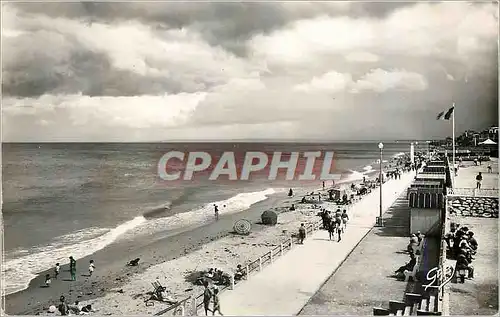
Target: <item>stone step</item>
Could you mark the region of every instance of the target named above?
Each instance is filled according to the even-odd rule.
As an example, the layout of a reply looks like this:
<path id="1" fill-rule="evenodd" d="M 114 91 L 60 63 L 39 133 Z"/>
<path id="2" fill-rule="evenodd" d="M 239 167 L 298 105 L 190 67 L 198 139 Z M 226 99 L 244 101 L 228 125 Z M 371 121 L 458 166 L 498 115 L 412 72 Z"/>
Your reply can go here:
<path id="1" fill-rule="evenodd" d="M 428 311 L 433 312 L 435 312 L 435 302 L 436 304 L 435 296 L 430 296 L 429 301 L 429 306 Z"/>
<path id="2" fill-rule="evenodd" d="M 412 306 L 406 306 L 403 313 L 404 316 L 410 316 L 411 314 Z"/>

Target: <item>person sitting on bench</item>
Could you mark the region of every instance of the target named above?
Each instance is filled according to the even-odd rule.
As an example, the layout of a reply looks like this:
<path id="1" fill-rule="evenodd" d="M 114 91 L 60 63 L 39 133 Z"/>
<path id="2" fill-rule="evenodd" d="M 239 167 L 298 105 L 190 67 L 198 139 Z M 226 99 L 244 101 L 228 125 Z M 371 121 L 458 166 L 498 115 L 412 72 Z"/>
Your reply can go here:
<path id="1" fill-rule="evenodd" d="M 395 272 L 396 276 L 401 277 L 405 270 L 406 271 L 413 271 L 414 268 L 416 264 L 416 258 L 414 254 L 415 253 L 410 253 L 410 261 L 396 270 Z"/>
<path id="2" fill-rule="evenodd" d="M 462 254 L 459 254 L 457 258 L 457 271 L 466 270 L 467 270 L 468 274 L 468 278 L 472 279 L 473 277 L 474 279 L 474 270 L 473 266 L 471 266 L 469 261 L 467 260 L 466 255 Z"/>
<path id="3" fill-rule="evenodd" d="M 412 234 L 410 238 L 410 241 L 407 247 L 407 251 L 411 253 L 415 253 L 415 251 L 418 245 L 418 239 L 415 234 Z"/>
<path id="4" fill-rule="evenodd" d="M 423 239 L 423 236 L 420 231 L 417 231 L 416 237 L 417 237 L 418 244 L 419 246 L 422 241 Z"/>
<path id="5" fill-rule="evenodd" d="M 475 254 L 477 251 L 478 247 L 478 243 L 476 239 L 474 237 L 474 232 L 470 231 L 469 230 L 468 237 L 468 243 L 471 249 L 473 254 Z"/>
<path id="6" fill-rule="evenodd" d="M 453 248 L 451 244 L 451 241 L 455 242 L 456 229 L 453 225 L 451 228 L 451 231 L 444 236 L 444 239 L 450 251 L 453 251 Z"/>

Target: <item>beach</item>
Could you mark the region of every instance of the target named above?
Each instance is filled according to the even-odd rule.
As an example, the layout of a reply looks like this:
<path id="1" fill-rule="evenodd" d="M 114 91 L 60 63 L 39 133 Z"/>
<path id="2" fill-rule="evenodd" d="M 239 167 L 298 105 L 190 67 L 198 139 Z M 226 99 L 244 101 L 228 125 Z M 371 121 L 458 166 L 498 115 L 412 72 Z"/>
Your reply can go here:
<path id="1" fill-rule="evenodd" d="M 70 302 L 77 300 L 90 303 L 101 313 L 131 314 L 138 313 L 152 313 L 162 309 L 165 304 L 158 304 L 146 310 L 141 298 L 131 299 L 132 297 L 152 290 L 151 282 L 158 277 L 160 282 L 169 290 L 173 298 L 180 300 L 198 291 L 191 283 L 184 281 L 184 276 L 194 269 L 201 270 L 214 266 L 226 270 L 234 269 L 237 264 L 257 258 L 278 242 L 283 239 L 283 230 L 290 232 L 297 229 L 301 222 L 308 222 L 319 219 L 311 213 L 300 209 L 294 212 L 287 212 L 280 215 L 278 227 L 268 227 L 257 224 L 263 211 L 270 209 L 287 209 L 292 202 L 285 189 L 270 191 L 265 191 L 266 196 L 239 212 L 222 213 L 219 221 L 214 221 L 211 213 L 205 216 L 209 221 L 202 225 L 197 224 L 183 230 L 163 232 L 153 230 L 150 234 L 144 233 L 139 238 L 132 236 L 128 239 L 120 240 L 86 256 L 77 259 L 77 282 L 64 281 L 69 278 L 66 261 L 62 261 L 62 272 L 58 280 L 54 280 L 50 288 L 42 288 L 44 275 L 53 273 L 52 269 L 37 272 L 37 276 L 26 289 L 6 296 L 6 312 L 10 314 L 30 314 L 41 313 L 51 304 L 57 303 L 60 295 L 64 294 Z M 243 238 L 231 234 L 234 222 L 243 218 L 253 223 L 252 234 Z M 294 188 L 295 194 L 293 201 L 300 200 L 301 196 L 321 186 L 320 184 L 310 184 L 306 186 Z M 139 304 L 136 311 L 127 306 L 127 311 L 119 311 L 122 300 L 131 300 Z M 95 260 L 96 270 L 91 278 L 86 277 L 89 259 Z M 126 267 L 126 262 L 135 258 L 141 258 L 139 267 Z M 153 220 L 152 225 L 160 223 L 163 219 Z M 357 180 L 364 175 L 358 172 Z M 185 291 L 191 287 L 193 291 Z M 117 293 L 120 289 L 124 293 Z"/>

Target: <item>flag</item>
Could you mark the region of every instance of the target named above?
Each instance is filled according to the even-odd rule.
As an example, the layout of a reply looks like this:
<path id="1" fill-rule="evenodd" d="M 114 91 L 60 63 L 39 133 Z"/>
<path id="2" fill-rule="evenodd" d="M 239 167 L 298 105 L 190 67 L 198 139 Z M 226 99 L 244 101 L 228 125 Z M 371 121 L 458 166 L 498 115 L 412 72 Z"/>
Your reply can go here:
<path id="1" fill-rule="evenodd" d="M 452 107 L 448 110 L 444 116 L 445 121 L 446 120 L 449 120 L 450 119 L 452 114 L 453 114 L 454 108 L 454 106 Z"/>
<path id="2" fill-rule="evenodd" d="M 454 110 L 454 106 L 453 106 L 445 112 L 445 111 L 440 112 L 436 118 L 438 120 L 450 120 L 452 114 Z"/>

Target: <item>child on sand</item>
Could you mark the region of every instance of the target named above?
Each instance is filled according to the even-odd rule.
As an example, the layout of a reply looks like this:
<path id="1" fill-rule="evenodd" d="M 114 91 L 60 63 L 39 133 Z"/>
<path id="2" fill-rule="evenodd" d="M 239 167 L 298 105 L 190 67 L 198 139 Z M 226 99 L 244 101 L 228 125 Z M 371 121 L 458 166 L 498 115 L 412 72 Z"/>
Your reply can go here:
<path id="1" fill-rule="evenodd" d="M 58 263 L 57 262 L 54 269 L 55 279 L 57 279 L 60 272 L 60 264 Z"/>
<path id="2" fill-rule="evenodd" d="M 92 276 L 93 272 L 95 269 L 94 260 L 90 260 L 89 269 L 89 276 Z"/>
<path id="3" fill-rule="evenodd" d="M 216 220 L 220 219 L 219 218 L 219 211 L 218 206 L 214 204 L 214 211 Z"/>
<path id="4" fill-rule="evenodd" d="M 214 306 L 212 312 L 214 316 L 217 311 L 222 317 L 223 315 L 221 311 L 220 304 L 219 291 L 218 289 L 214 289 L 213 302 L 214 300 Z"/>
<path id="5" fill-rule="evenodd" d="M 51 279 L 50 274 L 46 274 L 45 279 L 45 287 L 50 287 L 51 281 Z"/>

